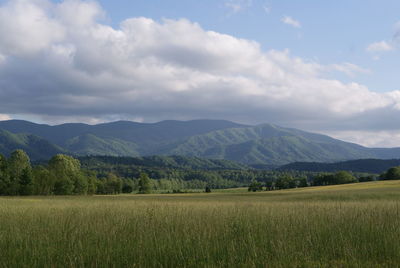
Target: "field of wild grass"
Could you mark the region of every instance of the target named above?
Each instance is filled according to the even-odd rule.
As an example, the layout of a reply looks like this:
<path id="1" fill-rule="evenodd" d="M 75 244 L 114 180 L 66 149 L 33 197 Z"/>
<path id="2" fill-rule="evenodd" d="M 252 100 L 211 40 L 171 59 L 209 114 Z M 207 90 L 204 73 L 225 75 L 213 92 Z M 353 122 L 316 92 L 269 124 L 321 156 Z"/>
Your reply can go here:
<path id="1" fill-rule="evenodd" d="M 207 194 L 146 195 L 99 196 L 85 197 L 30 197 L 0 198 L 0 267 L 397 267 L 400 263 L 400 182 L 387 181 L 349 185 L 331 186 L 258 193 L 248 193 L 243 190 L 230 191 Z"/>

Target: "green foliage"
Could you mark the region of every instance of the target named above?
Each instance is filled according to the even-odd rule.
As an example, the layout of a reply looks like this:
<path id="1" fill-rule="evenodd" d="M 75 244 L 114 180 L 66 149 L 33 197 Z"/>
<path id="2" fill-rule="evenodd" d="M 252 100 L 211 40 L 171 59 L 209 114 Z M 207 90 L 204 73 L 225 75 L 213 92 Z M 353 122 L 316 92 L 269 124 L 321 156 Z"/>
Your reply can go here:
<path id="1" fill-rule="evenodd" d="M 248 186 L 249 191 L 257 191 L 262 190 L 264 184 L 267 190 L 284 189 L 304 187 L 311 185 L 332 185 L 374 180 L 377 178 L 369 173 L 354 174 L 344 171 L 333 173 L 288 172 L 247 169 L 237 169 L 231 170 L 227 169 L 205 170 L 187 168 L 188 158 L 174 157 L 153 157 L 149 159 L 110 157 L 86 157 L 84 164 L 85 169 L 81 168 L 80 161 L 70 156 L 59 154 L 50 159 L 47 166 L 35 166 L 32 170 L 29 158 L 23 150 L 16 150 L 8 159 L 0 155 L 0 195 L 67 195 L 106 194 L 133 193 L 131 192 L 148 193 L 153 191 L 164 192 L 188 192 L 188 189 L 218 189 Z M 392 179 L 399 175 L 400 166 L 388 170 L 382 177 L 386 179 Z M 172 162 L 179 163 L 184 163 L 185 168 L 170 168 Z M 210 162 L 211 166 L 217 162 Z M 139 163 L 144 166 L 137 165 L 133 163 Z"/>
<path id="2" fill-rule="evenodd" d="M 97 192 L 101 194 L 118 194 L 122 192 L 123 187 L 123 183 L 122 179 L 117 177 L 114 173 L 109 173 L 106 178 L 99 180 L 98 184 L 97 185 Z"/>
<path id="3" fill-rule="evenodd" d="M 138 193 L 143 194 L 147 194 L 151 193 L 152 189 L 152 185 L 151 181 L 149 177 L 146 173 L 142 172 L 140 175 L 138 183 Z"/>
<path id="4" fill-rule="evenodd" d="M 38 166 L 33 169 L 33 194 L 38 195 L 49 195 L 53 194 L 53 190 L 55 185 L 55 177 L 53 176 L 52 175 L 48 169 L 42 166 Z"/>
<path id="5" fill-rule="evenodd" d="M 393 167 L 388 170 L 387 171 L 382 177 L 383 179 L 388 180 L 400 180 L 400 166 L 396 166 L 398 167 Z"/>
<path id="6" fill-rule="evenodd" d="M 123 179 L 122 189 L 122 193 L 132 193 L 136 187 L 135 182 L 134 180 L 128 179 Z"/>
<path id="7" fill-rule="evenodd" d="M 361 173 L 380 174 L 386 171 L 390 168 L 396 166 L 400 166 L 400 159 L 391 159 L 387 160 L 377 159 L 360 159 L 356 160 L 352 160 L 334 163 L 310 162 L 298 162 L 292 163 L 279 167 L 278 170 L 285 171 L 291 170 L 294 171 L 317 172 L 332 172 L 345 171 Z"/>
<path id="8" fill-rule="evenodd" d="M 7 169 L 7 160 L 1 153 L 0 156 L 0 194 L 4 194 L 6 192 L 9 179 L 9 177 Z"/>
<path id="9" fill-rule="evenodd" d="M 32 183 L 31 168 L 30 160 L 27 154 L 22 150 L 15 150 L 11 155 L 7 162 L 8 183 L 6 183 L 6 187 L 5 192 L 8 195 L 31 194 L 32 189 L 31 188 Z"/>
<path id="10" fill-rule="evenodd" d="M 77 194 L 85 189 L 81 182 L 81 173 L 79 160 L 78 160 L 66 155 L 59 154 L 50 159 L 48 166 L 50 172 L 55 179 L 54 194 L 59 195 L 64 195 Z"/>
<path id="11" fill-rule="evenodd" d="M 261 191 L 263 190 L 263 186 L 262 183 L 257 181 L 258 180 L 253 180 L 248 188 L 248 191 L 251 192 Z"/>
<path id="12" fill-rule="evenodd" d="M 321 185 L 330 185 L 341 184 L 352 183 L 357 182 L 357 179 L 350 173 L 346 171 L 340 171 L 333 174 L 321 174 L 314 178 L 313 184 L 318 186 Z"/>
<path id="13" fill-rule="evenodd" d="M 31 168 L 25 168 L 23 171 L 19 180 L 19 195 L 32 195 L 34 191 L 33 177 L 32 170 Z"/>
<path id="14" fill-rule="evenodd" d="M 294 188 L 297 186 L 296 183 L 295 179 L 292 176 L 288 175 L 285 175 L 281 176 L 276 180 L 275 185 L 278 189 L 285 189 Z"/>

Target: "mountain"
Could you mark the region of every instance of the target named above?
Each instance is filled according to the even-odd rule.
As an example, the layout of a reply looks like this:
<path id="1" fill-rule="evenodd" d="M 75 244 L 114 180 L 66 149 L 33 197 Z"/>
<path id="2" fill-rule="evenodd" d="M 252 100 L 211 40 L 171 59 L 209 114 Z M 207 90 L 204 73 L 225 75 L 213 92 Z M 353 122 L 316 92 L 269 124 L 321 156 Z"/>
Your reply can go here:
<path id="1" fill-rule="evenodd" d="M 388 160 L 376 159 L 361 159 L 357 160 L 352 160 L 334 163 L 303 162 L 296 162 L 282 166 L 277 170 L 284 171 L 299 171 L 322 172 L 333 172 L 345 170 L 347 171 L 371 173 L 380 174 L 386 171 L 391 167 L 400 166 L 400 159 L 392 159 Z"/>
<path id="2" fill-rule="evenodd" d="M 14 134 L 10 132 L 0 129 L 0 153 L 6 155 L 10 155 L 12 151 L 17 149 L 21 149 L 27 152 L 29 156 L 33 159 L 45 159 L 52 155 L 65 152 L 62 148 L 53 144 L 42 138 L 33 135 L 27 134 Z"/>
<path id="3" fill-rule="evenodd" d="M 245 125 L 222 120 L 164 121 L 156 123 L 142 123 L 123 121 L 94 125 L 80 124 L 65 124 L 54 126 L 39 124 L 18 120 L 0 121 L 0 129 L 19 134 L 34 135 L 47 141 L 49 145 L 75 155 L 147 156 L 152 155 L 176 155 L 216 159 L 222 159 L 235 161 L 250 165 L 278 166 L 294 162 L 335 162 L 354 159 L 364 159 L 368 158 L 387 159 L 400 158 L 400 148 L 369 148 L 331 138 L 331 137 L 290 128 L 285 128 L 270 124 L 265 124 L 254 126 Z M 41 152 L 37 154 L 46 154 Z M 50 152 L 47 156 L 51 156 Z"/>
<path id="4" fill-rule="evenodd" d="M 337 140 L 324 135 L 315 134 L 293 129 L 284 128 L 268 124 L 264 124 L 258 126 L 243 128 L 232 128 L 210 132 L 205 134 L 193 136 L 182 142 L 171 144 L 164 148 L 158 151 L 158 154 L 171 155 L 188 155 L 208 158 L 225 159 L 237 161 L 248 164 L 263 164 L 278 165 L 298 161 L 297 159 L 302 159 L 302 161 L 327 161 L 332 162 L 347 159 L 355 159 L 376 156 L 370 149 L 358 145 Z"/>
<path id="5" fill-rule="evenodd" d="M 248 166 L 235 162 L 227 160 L 205 159 L 196 157 L 174 156 L 158 156 L 136 157 L 124 157 L 102 156 L 88 156 L 84 157 L 79 157 L 82 166 L 90 169 L 94 169 L 99 166 L 103 168 L 109 166 L 114 168 L 118 166 L 128 166 L 131 168 L 161 168 L 195 170 L 237 170 L 250 169 Z"/>

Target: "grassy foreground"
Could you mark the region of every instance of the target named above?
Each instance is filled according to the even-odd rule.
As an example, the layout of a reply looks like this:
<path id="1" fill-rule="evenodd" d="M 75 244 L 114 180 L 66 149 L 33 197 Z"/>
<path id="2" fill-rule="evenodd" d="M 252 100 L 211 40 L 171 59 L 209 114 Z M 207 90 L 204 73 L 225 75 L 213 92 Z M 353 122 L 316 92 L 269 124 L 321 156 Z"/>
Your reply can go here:
<path id="1" fill-rule="evenodd" d="M 0 198 L 0 267 L 7 267 L 398 267 L 400 260 L 400 181 L 385 181 L 350 185 L 332 186 L 259 193 L 232 191 L 208 194 L 95 196 L 91 197 L 52 197 Z"/>

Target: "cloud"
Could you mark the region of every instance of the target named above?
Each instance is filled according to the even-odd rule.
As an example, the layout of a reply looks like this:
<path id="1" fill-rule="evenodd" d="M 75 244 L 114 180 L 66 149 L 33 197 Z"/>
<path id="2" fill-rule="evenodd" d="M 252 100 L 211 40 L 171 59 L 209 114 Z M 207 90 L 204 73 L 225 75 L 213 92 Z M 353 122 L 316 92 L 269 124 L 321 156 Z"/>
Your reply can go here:
<path id="1" fill-rule="evenodd" d="M 393 37 L 394 41 L 398 43 L 399 41 L 400 43 L 400 21 L 398 22 L 394 25 L 395 32 Z"/>
<path id="2" fill-rule="evenodd" d="M 350 63 L 346 62 L 348 63 L 338 64 L 333 64 L 329 66 L 328 65 L 328 69 L 331 69 L 335 71 L 341 72 L 345 74 L 350 77 L 354 77 L 358 74 L 369 74 L 372 72 L 368 69 L 366 69 L 354 64 Z"/>
<path id="3" fill-rule="evenodd" d="M 293 27 L 297 28 L 301 28 L 301 23 L 298 21 L 289 16 L 285 16 L 280 20 L 284 23 Z"/>
<path id="4" fill-rule="evenodd" d="M 225 7 L 226 7 L 231 10 L 232 13 L 237 13 L 252 6 L 252 0 L 229 0 L 225 2 Z"/>
<path id="5" fill-rule="evenodd" d="M 272 10 L 272 9 L 271 5 L 267 2 L 268 3 L 265 3 L 262 7 L 265 12 L 265 13 L 270 14 Z"/>
<path id="6" fill-rule="evenodd" d="M 203 29 L 200 25 L 184 19 L 156 21 L 142 17 L 124 20 L 118 27 L 112 27 L 101 22 L 104 12 L 97 3 L 89 1 L 68 0 L 58 4 L 40 0 L 14 0 L 0 7 L 0 34 L 9 38 L 0 40 L 0 53 L 4 58 L 0 66 L 0 114 L 15 114 L 38 118 L 50 123 L 72 121 L 98 122 L 122 119 L 150 122 L 168 119 L 222 118 L 245 123 L 258 123 L 269 122 L 281 125 L 321 131 L 373 131 L 400 130 L 400 91 L 377 93 L 358 83 L 347 83 L 324 78 L 332 68 L 350 74 L 366 71 L 350 63 L 335 65 L 323 65 L 294 56 L 287 50 L 275 50 L 263 51 L 257 42 Z"/>
<path id="7" fill-rule="evenodd" d="M 372 43 L 367 46 L 366 51 L 371 53 L 384 52 L 390 51 L 394 49 L 394 48 L 392 45 L 385 41 L 382 41 L 378 42 Z"/>

